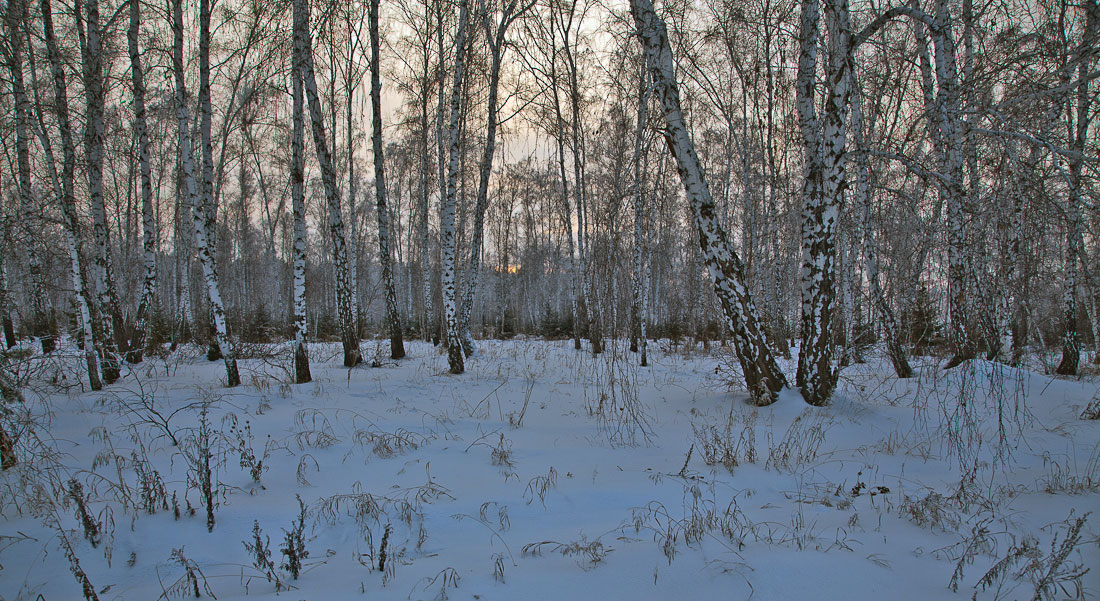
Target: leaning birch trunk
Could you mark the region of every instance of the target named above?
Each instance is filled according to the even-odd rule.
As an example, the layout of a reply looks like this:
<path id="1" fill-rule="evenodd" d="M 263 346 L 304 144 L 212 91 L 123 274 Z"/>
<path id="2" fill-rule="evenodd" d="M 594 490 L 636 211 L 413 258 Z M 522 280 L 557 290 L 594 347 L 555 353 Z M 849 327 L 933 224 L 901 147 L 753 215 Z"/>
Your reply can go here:
<path id="1" fill-rule="evenodd" d="M 100 390 L 102 386 L 98 363 L 94 333 L 94 323 L 91 308 L 94 302 L 88 289 L 85 271 L 80 252 L 82 234 L 74 197 L 75 177 L 75 149 L 68 110 L 67 86 L 52 19 L 52 8 L 49 0 L 41 0 L 40 6 L 42 15 L 44 35 L 53 83 L 54 101 L 62 147 L 62 173 L 57 177 L 52 156 L 48 156 L 51 172 L 57 181 L 55 185 L 62 208 L 63 219 L 70 256 L 71 276 L 81 322 L 83 344 L 89 382 L 91 390 Z M 43 127 L 43 145 L 47 150 L 47 155 L 53 155 L 49 150 L 47 135 Z"/>
<path id="2" fill-rule="evenodd" d="M 372 62 L 371 68 L 372 141 L 375 173 L 376 207 L 378 226 L 379 254 L 382 272 L 382 278 L 386 296 L 387 320 L 390 338 L 391 358 L 396 360 L 405 357 L 401 320 L 398 308 L 390 248 L 390 220 L 386 196 L 383 133 L 381 114 L 381 90 L 380 67 L 381 59 L 379 33 L 379 0 L 370 0 L 369 24 Z"/>
<path id="3" fill-rule="evenodd" d="M 646 316 L 647 305 L 645 279 L 643 271 L 647 268 L 643 260 L 645 253 L 645 189 L 644 156 L 646 150 L 644 142 L 649 102 L 649 87 L 648 71 L 643 67 L 640 80 L 640 90 L 633 162 L 634 187 L 633 196 L 634 228 L 633 281 L 631 315 L 631 350 L 638 352 L 640 365 L 645 368 L 648 364 L 647 357 Z"/>
<path id="4" fill-rule="evenodd" d="M 240 378 L 234 354 L 227 335 L 225 314 L 211 252 L 212 241 L 207 231 L 206 215 L 200 203 L 193 161 L 190 131 L 190 121 L 185 83 L 183 56 L 183 31 L 182 0 L 171 0 L 173 39 L 172 68 L 174 74 L 180 157 L 186 194 L 190 201 L 194 230 L 195 245 L 201 264 L 214 319 L 216 341 L 223 354 L 227 377 L 227 385 L 232 387 L 240 384 Z"/>
<path id="5" fill-rule="evenodd" d="M 293 51 L 293 67 L 291 76 L 293 83 L 293 117 L 291 182 L 293 229 L 294 234 L 293 249 L 293 317 L 295 329 L 295 348 L 294 363 L 296 383 L 301 384 L 312 381 L 306 344 L 308 331 L 306 313 L 306 235 L 304 177 L 304 110 L 303 87 L 301 76 L 301 56 L 299 52 L 299 45 L 295 44 Z"/>
<path id="6" fill-rule="evenodd" d="M 5 13 L 10 54 L 9 63 L 14 101 L 16 156 L 16 178 L 19 200 L 20 224 L 24 230 L 22 238 L 25 243 L 30 287 L 30 332 L 39 338 L 43 354 L 52 352 L 57 348 L 51 325 L 50 309 L 41 262 L 36 245 L 39 238 L 31 224 L 34 220 L 33 196 L 28 134 L 28 120 L 31 112 L 23 77 L 23 46 L 25 42 L 23 27 L 26 16 L 23 0 L 11 0 Z"/>
<path id="7" fill-rule="evenodd" d="M 475 350 L 470 331 L 470 318 L 477 287 L 483 249 L 485 213 L 488 205 L 488 190 L 495 148 L 498 113 L 498 92 L 501 66 L 506 47 L 506 33 L 513 20 L 528 9 L 530 3 L 517 11 L 518 0 L 508 0 L 503 4 L 501 21 L 494 31 L 489 22 L 489 16 L 485 16 L 485 27 L 491 58 L 489 77 L 486 141 L 479 170 L 479 182 L 475 206 L 473 234 L 470 245 L 466 274 L 466 284 L 461 306 L 460 331 L 464 349 L 467 356 L 471 355 Z"/>
<path id="8" fill-rule="evenodd" d="M 104 203 L 103 180 L 104 145 L 104 92 L 103 87 L 98 0 L 86 0 L 86 34 L 84 27 L 77 27 L 82 40 L 81 48 L 86 104 L 87 121 L 84 134 L 84 143 L 95 249 L 95 286 L 98 298 L 97 309 L 100 324 L 98 329 L 102 355 L 102 372 L 105 383 L 110 384 L 119 379 L 119 363 L 115 333 L 115 317 L 118 313 L 118 304 L 113 284 L 109 234 Z M 83 20 L 80 13 L 82 2 L 74 3 L 78 24 Z"/>
<path id="9" fill-rule="evenodd" d="M 456 285 L 455 212 L 459 163 L 459 123 L 461 95 L 465 74 L 465 50 L 468 20 L 468 0 L 461 0 L 459 22 L 456 44 L 456 64 L 449 110 L 449 152 L 446 183 L 446 194 L 442 200 L 441 235 L 442 257 L 442 287 L 445 322 L 445 332 L 448 349 L 448 360 L 451 373 L 459 374 L 464 372 L 464 361 L 459 323 L 456 304 Z"/>
<path id="10" fill-rule="evenodd" d="M 777 364 L 759 320 L 754 302 L 745 284 L 743 262 L 728 242 L 726 234 L 719 221 L 712 198 L 681 110 L 672 57 L 664 22 L 656 15 L 650 0 L 631 0 L 631 10 L 645 50 L 646 58 L 667 127 L 663 132 L 669 149 L 677 161 L 677 169 L 692 207 L 693 218 L 698 231 L 705 263 L 714 281 L 714 288 L 724 310 L 749 393 L 755 404 L 766 405 L 775 401 L 778 392 L 788 384 Z"/>
<path id="11" fill-rule="evenodd" d="M 141 295 L 136 315 L 134 329 L 126 359 L 131 363 L 141 363 L 147 343 L 147 331 L 148 315 L 153 304 L 156 284 L 156 235 L 150 160 L 150 144 L 147 125 L 144 76 L 138 42 L 140 23 L 140 2 L 132 1 L 129 9 L 130 23 L 128 31 L 128 47 L 130 58 L 133 89 L 134 117 L 134 127 L 137 140 L 141 193 L 144 273 Z"/>
<path id="12" fill-rule="evenodd" d="M 294 40 L 300 54 L 300 70 L 310 117 L 313 140 L 320 168 L 329 214 L 328 219 L 333 248 L 334 272 L 336 283 L 337 306 L 344 354 L 344 366 L 353 367 L 362 361 L 358 337 L 353 314 L 347 252 L 340 198 L 337 188 L 334 168 L 328 148 L 324 126 L 324 116 L 318 94 L 313 64 L 312 45 L 309 30 L 309 9 L 308 0 L 294 0 Z"/>

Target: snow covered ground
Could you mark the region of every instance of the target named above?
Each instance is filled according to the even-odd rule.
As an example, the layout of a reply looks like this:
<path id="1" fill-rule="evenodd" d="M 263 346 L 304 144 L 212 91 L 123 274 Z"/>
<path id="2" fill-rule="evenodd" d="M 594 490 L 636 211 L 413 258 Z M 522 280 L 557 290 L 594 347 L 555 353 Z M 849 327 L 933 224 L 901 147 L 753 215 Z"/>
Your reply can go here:
<path id="1" fill-rule="evenodd" d="M 979 361 L 944 373 L 932 361 L 916 361 L 917 377 L 899 382 L 884 360 L 848 368 L 831 406 L 810 409 L 793 390 L 769 408 L 755 408 L 728 386 L 724 354 L 652 346 L 650 368 L 637 368 L 634 356 L 620 348 L 595 359 L 564 341 L 484 341 L 463 376 L 448 375 L 445 356 L 427 344 L 408 343 L 409 357 L 398 364 L 348 370 L 339 366 L 334 345 L 313 345 L 313 384 L 287 385 L 289 360 L 250 359 L 240 362 L 244 386 L 226 390 L 222 363 L 207 363 L 196 349 L 145 362 L 100 394 L 32 385 L 25 399 L 36 428 L 20 437 L 20 464 L 0 475 L 0 599 L 79 600 L 82 591 L 66 546 L 100 599 L 208 598 L 361 599 L 955 599 L 1096 598 L 1100 593 L 1100 423 L 1078 417 L 1100 390 L 1097 380 L 1066 381 Z M 299 496 L 305 509 L 301 575 L 293 580 L 280 549 L 300 516 Z M 203 439 L 209 441 L 215 524 L 209 533 L 203 494 Z M 79 381 L 79 374 L 53 364 L 37 375 Z M 86 536 L 77 495 L 99 533 Z M 256 524 L 269 557 L 255 551 Z"/>

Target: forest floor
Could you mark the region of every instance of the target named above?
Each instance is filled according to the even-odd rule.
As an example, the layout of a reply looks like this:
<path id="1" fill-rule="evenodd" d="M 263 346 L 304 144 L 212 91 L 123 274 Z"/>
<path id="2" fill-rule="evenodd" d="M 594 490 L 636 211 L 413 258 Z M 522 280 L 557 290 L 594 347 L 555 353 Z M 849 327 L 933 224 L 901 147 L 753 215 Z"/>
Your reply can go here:
<path id="1" fill-rule="evenodd" d="M 312 346 L 314 383 L 290 385 L 286 348 L 240 362 L 244 386 L 225 389 L 223 364 L 207 362 L 196 348 L 148 359 L 101 392 L 83 392 L 75 360 L 28 359 L 18 364 L 27 383 L 26 402 L 5 419 L 22 423 L 18 464 L 0 475 L 0 600 L 79 600 L 81 571 L 101 601 L 202 598 L 571 600 L 760 599 L 1055 599 L 1100 597 L 1100 420 L 1080 419 L 1088 404 L 1100 402 L 1100 377 L 1065 380 L 978 360 L 945 372 L 931 359 L 915 359 L 916 377 L 900 381 L 880 358 L 845 369 L 831 406 L 811 409 L 791 390 L 770 407 L 755 408 L 729 383 L 728 354 L 650 344 L 650 368 L 636 367 L 636 356 L 618 347 L 596 359 L 565 341 L 483 341 L 464 375 L 449 375 L 445 356 L 428 344 L 407 342 L 408 358 L 376 367 L 341 368 L 335 345 Z M 202 485 L 208 478 L 214 507 L 211 532 Z M 294 555 L 302 564 L 297 580 L 288 566 Z"/>

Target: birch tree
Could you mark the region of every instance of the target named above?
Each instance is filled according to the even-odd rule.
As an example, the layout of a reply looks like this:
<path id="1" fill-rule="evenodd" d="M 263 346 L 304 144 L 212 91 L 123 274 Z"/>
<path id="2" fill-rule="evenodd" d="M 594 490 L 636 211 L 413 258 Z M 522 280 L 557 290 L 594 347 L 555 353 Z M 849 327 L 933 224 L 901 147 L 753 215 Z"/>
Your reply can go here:
<path id="1" fill-rule="evenodd" d="M 301 384 L 312 381 L 306 344 L 308 332 L 306 310 L 306 262 L 307 258 L 306 237 L 304 173 L 304 108 L 301 45 L 294 44 L 292 55 L 293 68 L 291 73 L 292 85 L 292 149 L 291 182 L 293 233 L 292 254 L 293 268 L 293 317 L 295 333 L 295 343 L 294 364 L 296 383 Z"/>
<path id="2" fill-rule="evenodd" d="M 231 387 L 241 384 L 234 352 L 228 339 L 226 318 L 217 278 L 212 251 L 213 239 L 207 228 L 207 215 L 200 201 L 200 192 L 197 187 L 192 150 L 190 126 L 190 113 L 187 102 L 183 56 L 183 29 L 182 0 L 171 0 L 171 9 L 173 37 L 172 58 L 181 168 L 185 192 L 190 202 L 194 231 L 195 247 L 201 264 L 215 326 L 215 339 L 226 367 L 227 385 Z"/>
<path id="3" fill-rule="evenodd" d="M 814 102 L 817 65 L 820 7 L 817 0 L 804 0 L 802 7 L 796 100 L 805 149 L 806 173 L 803 189 L 802 232 L 802 341 L 799 354 L 797 382 L 804 399 L 813 406 L 826 405 L 836 383 L 836 370 L 833 364 L 833 317 L 836 300 L 836 227 L 846 188 L 846 160 L 847 116 L 849 97 L 849 29 L 847 0 L 826 0 L 825 8 L 829 53 L 826 69 L 826 99 L 824 120 L 819 120 Z"/>
<path id="4" fill-rule="evenodd" d="M 321 171 L 323 185 L 328 208 L 329 231 L 333 248 L 333 256 L 336 285 L 337 306 L 344 354 L 344 366 L 353 367 L 362 361 L 352 304 L 347 251 L 340 197 L 337 187 L 335 173 L 327 141 L 324 123 L 324 115 L 318 94 L 313 62 L 313 54 L 309 23 L 309 0 L 294 0 L 294 43 L 300 56 L 299 67 L 310 117 L 314 145 Z"/>
<path id="5" fill-rule="evenodd" d="M 495 150 L 498 121 L 498 100 L 501 66 L 508 45 L 507 32 L 512 23 L 533 6 L 533 2 L 514 0 L 503 0 L 501 8 L 501 14 L 498 22 L 493 11 L 487 10 L 482 21 L 490 54 L 487 112 L 486 137 L 479 169 L 479 181 L 474 212 L 474 224 L 466 270 L 466 283 L 461 306 L 460 329 L 463 346 L 468 357 L 475 349 L 470 333 L 470 317 L 477 288 L 483 250 L 485 213 L 488 205 L 488 192 Z"/>
<path id="6" fill-rule="evenodd" d="M 390 234 L 389 211 L 387 207 L 385 176 L 385 163 L 381 109 L 381 55 L 379 33 L 379 0 L 370 0 L 369 29 L 371 49 L 371 94 L 372 116 L 372 143 L 375 173 L 376 213 L 378 225 L 379 257 L 386 300 L 387 314 L 387 323 L 390 339 L 391 358 L 396 360 L 405 357 L 401 320 L 397 300 L 390 247 Z"/>
<path id="7" fill-rule="evenodd" d="M 42 262 L 36 247 L 38 238 L 32 225 L 37 221 L 31 177 L 31 161 L 29 147 L 29 128 L 30 106 L 24 81 L 24 46 L 26 38 L 23 28 L 26 20 L 26 8 L 23 0 L 12 0 L 6 8 L 5 15 L 7 38 L 6 49 L 13 96 L 16 155 L 15 172 L 19 203 L 19 222 L 25 249 L 29 280 L 30 333 L 39 337 L 42 353 L 52 353 L 56 348 L 56 341 L 53 335 L 50 320 L 51 309 L 45 286 Z"/>
<path id="8" fill-rule="evenodd" d="M 156 285 L 156 249 L 157 237 L 153 204 L 153 186 L 151 173 L 150 150 L 145 99 L 146 91 L 139 44 L 140 22 L 140 1 L 130 0 L 129 5 L 128 50 L 129 51 L 133 92 L 134 120 L 134 133 L 136 138 L 139 167 L 142 221 L 143 275 L 141 294 L 135 318 L 135 325 L 126 359 L 131 363 L 140 363 L 145 350 L 148 315 L 153 304 Z"/>
<path id="9" fill-rule="evenodd" d="M 1082 7 L 1085 13 L 1085 27 L 1075 61 L 1078 69 L 1075 98 L 1066 104 L 1066 110 L 1074 112 L 1073 116 L 1067 115 L 1068 137 L 1073 155 L 1069 162 L 1069 186 L 1066 213 L 1068 239 L 1065 248 L 1065 280 L 1063 292 L 1064 315 L 1063 319 L 1062 358 L 1055 372 L 1061 375 L 1076 375 L 1079 367 L 1081 346 L 1077 325 L 1079 276 L 1079 261 L 1087 266 L 1088 258 L 1084 248 L 1083 218 L 1080 209 L 1083 203 L 1082 178 L 1086 142 L 1091 119 L 1090 114 L 1091 102 L 1089 76 L 1096 48 L 1097 34 L 1100 23 L 1100 7 L 1095 0 L 1089 0 Z"/>
<path id="10" fill-rule="evenodd" d="M 460 12 L 457 33 L 455 67 L 449 110 L 449 146 L 446 181 L 446 195 L 442 198 L 441 217 L 441 285 L 443 298 L 444 320 L 450 372 L 456 374 L 464 373 L 464 366 L 461 333 L 457 308 L 455 214 L 459 168 L 460 140 L 459 123 L 462 91 L 465 79 L 466 44 L 469 13 L 468 0 L 460 0 L 459 8 Z"/>
<path id="11" fill-rule="evenodd" d="M 58 175 L 48 134 L 43 121 L 41 129 L 42 144 L 47 158 L 57 197 L 62 209 L 63 221 L 70 258 L 71 278 L 80 319 L 83 347 L 90 388 L 97 391 L 102 388 L 92 309 L 96 304 L 87 284 L 87 276 L 81 253 L 83 235 L 74 197 L 75 177 L 75 147 L 68 107 L 66 79 L 53 23 L 53 11 L 49 0 L 41 0 L 40 5 L 44 36 L 53 85 L 54 104 L 62 150 L 62 169 Z M 43 111 L 39 106 L 38 114 L 41 120 Z"/>
<path id="12" fill-rule="evenodd" d="M 704 260 L 713 281 L 715 290 L 734 338 L 733 343 L 751 399 L 758 405 L 766 405 L 776 401 L 777 393 L 788 384 L 779 368 L 760 323 L 754 301 L 746 286 L 743 262 L 731 247 L 721 224 L 682 112 L 672 56 L 664 22 L 656 14 L 650 0 L 630 0 L 631 11 L 643 46 L 650 75 L 654 82 L 654 92 L 661 106 L 666 126 L 663 132 L 669 150 L 677 162 L 677 169 L 692 209 L 692 214 Z"/>
<path id="13" fill-rule="evenodd" d="M 105 92 L 103 87 L 101 33 L 99 18 L 98 0 L 78 0 L 74 4 L 80 41 L 82 69 L 86 103 L 86 122 L 84 132 L 84 143 L 89 202 L 91 210 L 95 259 L 95 281 L 102 361 L 101 367 L 105 383 L 110 384 L 119 379 L 119 360 L 117 355 L 116 326 L 120 309 L 115 291 L 110 239 L 104 200 L 103 175 L 105 140 L 104 106 Z M 81 10 L 86 8 L 86 17 Z"/>
<path id="14" fill-rule="evenodd" d="M 639 362 L 642 367 L 648 366 L 647 356 L 648 287 L 648 263 L 645 259 L 646 253 L 647 216 L 645 206 L 645 191 L 646 187 L 645 158 L 647 151 L 645 140 L 650 92 L 648 73 L 643 60 L 643 67 L 639 82 L 638 110 L 634 144 L 633 170 L 634 182 L 633 197 L 634 231 L 633 278 L 631 300 L 631 350 L 639 353 Z"/>
<path id="15" fill-rule="evenodd" d="M 905 350 L 901 343 L 898 322 L 885 294 L 881 281 L 877 240 L 871 218 L 871 211 L 873 203 L 867 149 L 864 139 L 863 104 L 861 95 L 853 72 L 853 92 L 851 104 L 851 128 L 853 133 L 854 151 L 854 161 L 856 169 L 856 182 L 855 197 L 860 203 L 863 238 L 863 247 L 865 267 L 869 284 L 871 301 L 878 313 L 886 342 L 886 350 L 896 374 L 900 378 L 912 377 L 912 370 Z"/>

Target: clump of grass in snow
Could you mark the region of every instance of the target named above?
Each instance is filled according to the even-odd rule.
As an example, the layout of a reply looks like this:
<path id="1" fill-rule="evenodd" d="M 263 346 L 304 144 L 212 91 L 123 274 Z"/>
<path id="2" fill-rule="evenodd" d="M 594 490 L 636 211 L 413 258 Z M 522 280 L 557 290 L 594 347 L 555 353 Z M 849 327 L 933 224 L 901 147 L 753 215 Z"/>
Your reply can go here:
<path id="1" fill-rule="evenodd" d="M 522 552 L 523 556 L 538 556 L 547 551 L 560 554 L 565 557 L 579 557 L 578 564 L 587 569 L 591 569 L 601 562 L 608 553 L 613 552 L 613 548 L 605 546 L 599 538 L 590 542 L 584 535 L 579 540 L 563 543 L 549 540 L 529 543 L 523 547 Z"/>

